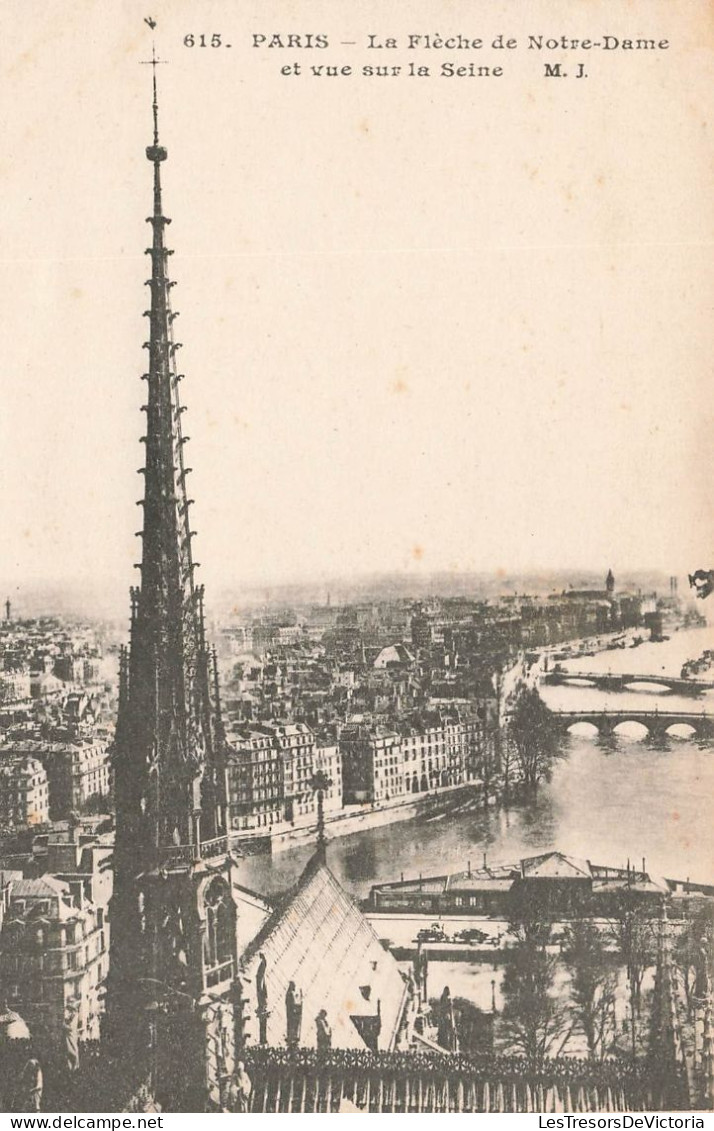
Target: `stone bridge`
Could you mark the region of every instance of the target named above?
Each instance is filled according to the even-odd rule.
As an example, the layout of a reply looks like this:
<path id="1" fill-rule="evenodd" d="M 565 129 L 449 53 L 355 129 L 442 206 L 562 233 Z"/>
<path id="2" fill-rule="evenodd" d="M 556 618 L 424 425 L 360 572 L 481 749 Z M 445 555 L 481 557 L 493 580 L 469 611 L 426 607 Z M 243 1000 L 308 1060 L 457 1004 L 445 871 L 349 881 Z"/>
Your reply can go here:
<path id="1" fill-rule="evenodd" d="M 552 711 L 552 715 L 559 723 L 563 731 L 568 732 L 576 723 L 586 723 L 592 725 L 602 735 L 611 735 L 624 723 L 637 723 L 645 727 L 652 737 L 663 737 L 676 725 L 684 725 L 690 727 L 697 738 L 710 738 L 714 736 L 714 716 L 699 712 L 674 712 L 660 711 L 655 708 L 650 710 L 613 711 L 609 710 L 575 711 Z"/>
<path id="2" fill-rule="evenodd" d="M 593 687 L 600 690 L 617 692 L 629 690 L 633 684 L 649 684 L 658 686 L 671 693 L 681 695 L 696 696 L 707 690 L 714 689 L 714 681 L 689 679 L 674 676 L 612 673 L 579 672 L 560 670 L 547 673 L 544 678 L 545 684 L 553 686 L 568 685 Z"/>

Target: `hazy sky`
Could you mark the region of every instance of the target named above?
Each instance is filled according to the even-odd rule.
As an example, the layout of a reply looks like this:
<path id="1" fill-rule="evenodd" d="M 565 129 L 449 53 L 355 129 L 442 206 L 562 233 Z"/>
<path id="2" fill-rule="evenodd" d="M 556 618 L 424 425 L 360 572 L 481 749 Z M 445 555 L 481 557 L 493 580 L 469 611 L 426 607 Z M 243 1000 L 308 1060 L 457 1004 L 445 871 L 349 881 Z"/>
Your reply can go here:
<path id="1" fill-rule="evenodd" d="M 1 577 L 7 586 L 68 579 L 123 592 L 136 579 L 141 417 L 146 322 L 151 168 L 144 155 L 150 132 L 150 39 L 143 16 L 158 20 L 162 137 L 169 151 L 164 180 L 181 351 L 197 552 L 206 586 L 392 570 L 652 567 L 675 570 L 713 565 L 711 358 L 714 354 L 710 97 L 714 24 L 707 0 L 672 3 L 614 0 L 422 3 L 208 2 L 156 4 L 3 0 L 1 205 L 2 409 Z M 542 78 L 544 57 L 534 52 L 368 52 L 366 35 L 461 32 L 491 40 L 497 33 L 670 38 L 670 51 L 648 54 L 591 52 L 586 80 Z M 503 79 L 280 76 L 284 64 L 442 63 L 503 63 Z M 252 33 L 327 33 L 335 45 L 324 51 L 252 50 Z M 183 47 L 189 33 L 220 33 L 231 48 Z"/>

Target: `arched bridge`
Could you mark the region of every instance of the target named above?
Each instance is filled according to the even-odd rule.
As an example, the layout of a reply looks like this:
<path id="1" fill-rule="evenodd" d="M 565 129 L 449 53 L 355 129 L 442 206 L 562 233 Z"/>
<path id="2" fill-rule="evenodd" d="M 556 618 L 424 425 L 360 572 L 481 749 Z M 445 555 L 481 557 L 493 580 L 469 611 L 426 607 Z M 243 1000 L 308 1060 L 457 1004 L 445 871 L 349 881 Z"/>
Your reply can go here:
<path id="1" fill-rule="evenodd" d="M 714 681 L 681 678 L 676 676 L 611 673 L 580 672 L 557 670 L 546 674 L 543 681 L 548 685 L 568 685 L 592 687 L 600 690 L 620 692 L 630 689 L 633 685 L 648 684 L 658 686 L 673 694 L 695 696 L 714 688 Z"/>
<path id="2" fill-rule="evenodd" d="M 663 737 L 675 726 L 683 725 L 691 728 L 697 738 L 714 738 L 714 716 L 695 712 L 670 712 L 653 710 L 616 711 L 608 710 L 596 710 L 592 711 L 553 711 L 552 715 L 558 722 L 564 732 L 568 732 L 575 724 L 586 723 L 595 727 L 600 735 L 612 735 L 620 725 L 627 723 L 636 723 L 644 726 L 652 737 Z"/>

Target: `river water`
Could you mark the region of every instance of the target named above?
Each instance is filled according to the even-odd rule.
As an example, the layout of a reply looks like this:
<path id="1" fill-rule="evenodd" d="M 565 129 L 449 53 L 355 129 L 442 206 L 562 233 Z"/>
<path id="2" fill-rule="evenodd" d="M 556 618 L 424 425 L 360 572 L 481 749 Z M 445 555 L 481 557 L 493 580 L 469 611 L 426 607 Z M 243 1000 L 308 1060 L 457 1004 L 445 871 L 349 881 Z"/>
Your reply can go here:
<path id="1" fill-rule="evenodd" d="M 551 781 L 542 785 L 533 801 L 503 810 L 463 812 L 432 819 L 410 821 L 365 831 L 331 841 L 328 852 L 329 865 L 348 890 L 362 898 L 373 884 L 382 881 L 444 873 L 487 861 L 506 863 L 555 848 L 600 864 L 624 865 L 628 858 L 659 876 L 714 882 L 714 822 L 711 818 L 711 800 L 714 795 L 714 747 L 676 736 L 656 746 L 635 734 L 623 734 L 610 741 L 575 733 L 567 740 L 567 757 L 557 763 Z M 669 641 L 584 657 L 563 665 L 573 671 L 679 675 L 683 661 L 714 646 L 714 630 L 709 627 L 673 633 Z M 584 686 L 541 687 L 547 705 L 565 710 L 619 709 L 658 705 L 660 710 L 714 711 L 714 691 L 694 700 L 659 690 L 607 694 Z M 298 877 L 312 852 L 309 846 L 300 846 L 268 856 L 248 858 L 240 863 L 239 882 L 266 894 L 284 889 Z"/>

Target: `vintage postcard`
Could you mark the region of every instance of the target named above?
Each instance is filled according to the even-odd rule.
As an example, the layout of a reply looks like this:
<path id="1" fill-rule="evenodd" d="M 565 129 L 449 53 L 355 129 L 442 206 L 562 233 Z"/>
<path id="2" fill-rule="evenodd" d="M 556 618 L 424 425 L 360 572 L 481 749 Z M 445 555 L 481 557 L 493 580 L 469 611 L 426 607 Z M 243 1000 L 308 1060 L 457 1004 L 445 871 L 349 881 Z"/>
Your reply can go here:
<path id="1" fill-rule="evenodd" d="M 182 1113 L 537 1113 L 566 1128 L 568 1113 L 624 1115 L 673 1112 L 691 1128 L 714 1106 L 714 832 L 714 521 L 710 379 L 714 300 L 711 107 L 714 21 L 709 0 L 375 0 L 76 2 L 2 2 L 2 543 L 0 629 L 0 1106 L 4 1112 L 129 1113 L 121 1126 L 164 1127 Z"/>

